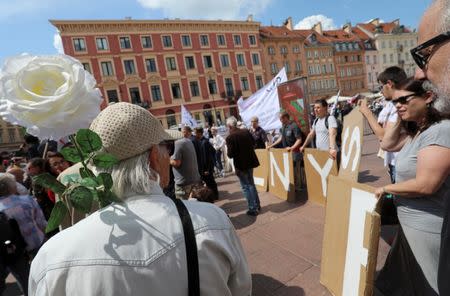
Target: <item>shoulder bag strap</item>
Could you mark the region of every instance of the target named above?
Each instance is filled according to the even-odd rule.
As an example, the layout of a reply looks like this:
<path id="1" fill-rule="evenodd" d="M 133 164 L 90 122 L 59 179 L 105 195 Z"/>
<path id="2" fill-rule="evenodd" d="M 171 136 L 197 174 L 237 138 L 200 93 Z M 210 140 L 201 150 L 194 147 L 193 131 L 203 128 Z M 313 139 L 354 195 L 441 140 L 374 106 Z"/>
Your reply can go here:
<path id="1" fill-rule="evenodd" d="M 188 296 L 200 296 L 200 290 L 199 269 L 197 247 L 195 233 L 191 218 L 189 213 L 186 207 L 183 202 L 179 199 L 174 199 L 175 204 L 182 223 L 185 242 L 187 264 L 188 274 Z"/>

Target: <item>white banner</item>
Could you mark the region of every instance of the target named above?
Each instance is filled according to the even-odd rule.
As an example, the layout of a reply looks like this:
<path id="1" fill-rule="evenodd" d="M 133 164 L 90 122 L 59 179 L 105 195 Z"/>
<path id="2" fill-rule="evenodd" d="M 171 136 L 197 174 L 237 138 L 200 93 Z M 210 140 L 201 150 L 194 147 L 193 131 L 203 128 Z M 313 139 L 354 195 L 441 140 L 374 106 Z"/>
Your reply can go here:
<path id="1" fill-rule="evenodd" d="M 197 127 L 197 123 L 190 113 L 184 106 L 185 105 L 181 105 L 181 123 L 186 126 L 193 128 Z"/>
<path id="2" fill-rule="evenodd" d="M 237 103 L 241 117 L 246 126 L 250 126 L 251 125 L 250 121 L 252 116 L 257 116 L 259 120 L 259 124 L 263 129 L 267 131 L 281 128 L 281 123 L 279 119 L 280 106 L 279 101 L 277 88 L 280 83 L 288 81 L 284 67 L 271 81 L 247 99 L 240 98 Z"/>

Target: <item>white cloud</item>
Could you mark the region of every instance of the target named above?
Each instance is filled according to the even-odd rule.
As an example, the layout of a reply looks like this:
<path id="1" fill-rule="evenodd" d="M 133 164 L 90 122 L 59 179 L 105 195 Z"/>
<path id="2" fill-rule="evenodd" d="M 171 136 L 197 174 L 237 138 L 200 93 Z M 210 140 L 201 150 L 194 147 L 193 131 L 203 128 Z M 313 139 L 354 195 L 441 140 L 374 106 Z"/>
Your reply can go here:
<path id="1" fill-rule="evenodd" d="M 295 25 L 295 29 L 311 29 L 316 23 L 321 22 L 323 31 L 324 30 L 329 30 L 336 29 L 336 25 L 334 23 L 333 19 L 327 17 L 319 14 L 320 15 L 315 15 L 309 16 L 305 18 L 300 21 Z"/>
<path id="2" fill-rule="evenodd" d="M 62 44 L 62 40 L 60 35 L 59 32 L 56 32 L 53 37 L 53 45 L 55 49 L 56 49 L 58 53 L 63 54 L 64 52 L 63 46 Z"/>
<path id="3" fill-rule="evenodd" d="M 211 0 L 207 1 L 201 0 L 185 0 L 181 1 L 177 0 L 138 0 L 136 1 L 145 8 L 154 9 L 161 9 L 165 16 L 172 18 L 194 19 L 223 19 L 225 20 L 243 18 L 250 14 L 257 15 L 264 11 L 273 0 L 261 0 L 257 1 L 251 0 L 230 0 L 226 1 L 220 0 Z"/>

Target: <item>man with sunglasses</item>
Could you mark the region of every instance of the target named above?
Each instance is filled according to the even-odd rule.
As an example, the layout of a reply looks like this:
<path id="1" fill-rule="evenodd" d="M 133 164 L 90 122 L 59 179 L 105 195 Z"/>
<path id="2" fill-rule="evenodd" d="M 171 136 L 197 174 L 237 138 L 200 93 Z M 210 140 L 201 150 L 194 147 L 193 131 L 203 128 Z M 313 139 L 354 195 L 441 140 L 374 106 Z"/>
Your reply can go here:
<path id="1" fill-rule="evenodd" d="M 412 57 L 416 62 L 419 68 L 416 71 L 415 79 L 419 79 L 428 80 L 425 85 L 438 95 L 432 105 L 443 114 L 450 115 L 450 0 L 435 0 L 425 12 L 419 26 L 418 35 L 418 39 L 419 45 L 411 50 Z M 450 201 L 448 198 L 443 201 L 445 204 L 445 214 L 441 234 L 441 239 L 440 258 L 438 276 L 438 287 L 440 295 L 450 295 L 450 282 L 448 278 L 450 271 Z"/>

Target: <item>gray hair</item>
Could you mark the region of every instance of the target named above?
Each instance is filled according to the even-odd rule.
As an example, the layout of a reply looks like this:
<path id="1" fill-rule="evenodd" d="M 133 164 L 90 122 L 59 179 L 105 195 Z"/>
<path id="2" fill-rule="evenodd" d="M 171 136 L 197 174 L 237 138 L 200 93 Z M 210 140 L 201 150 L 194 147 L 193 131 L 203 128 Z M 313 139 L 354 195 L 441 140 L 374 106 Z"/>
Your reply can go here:
<path id="1" fill-rule="evenodd" d="M 160 178 L 158 173 L 150 167 L 149 160 L 150 150 L 156 148 L 157 150 L 159 145 L 153 145 L 150 149 L 143 153 L 128 159 L 123 160 L 111 168 L 110 169 L 102 170 L 98 169 L 99 173 L 101 171 L 106 172 L 111 174 L 114 183 L 112 190 L 120 199 L 124 200 L 130 196 L 148 194 L 152 192 L 155 187 L 159 187 Z"/>
<path id="2" fill-rule="evenodd" d="M 233 127 L 237 127 L 237 122 L 238 122 L 236 118 L 233 116 L 231 116 L 227 118 L 226 122 L 227 126 Z"/>
<path id="3" fill-rule="evenodd" d="M 441 28 L 442 32 L 445 32 L 450 30 L 450 0 L 442 0 L 442 4 L 443 6 L 441 20 L 440 19 L 441 24 Z"/>
<path id="4" fill-rule="evenodd" d="M 10 195 L 16 193 L 17 189 L 16 181 L 14 175 L 13 175 L 9 173 L 0 173 L 0 197 L 5 197 Z"/>

